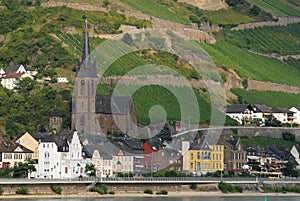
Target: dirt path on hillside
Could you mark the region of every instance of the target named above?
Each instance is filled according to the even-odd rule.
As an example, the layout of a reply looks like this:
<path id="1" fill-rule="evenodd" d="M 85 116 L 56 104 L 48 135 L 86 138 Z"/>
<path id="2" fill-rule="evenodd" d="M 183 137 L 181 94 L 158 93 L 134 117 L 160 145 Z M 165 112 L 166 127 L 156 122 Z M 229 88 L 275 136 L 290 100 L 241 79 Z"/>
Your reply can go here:
<path id="1" fill-rule="evenodd" d="M 253 89 L 256 90 L 268 91 L 266 90 L 274 91 L 285 92 L 289 93 L 300 94 L 300 87 L 285 85 L 286 84 L 281 84 L 269 82 L 264 81 L 252 80 L 248 80 L 248 89 L 251 90 Z"/>
<path id="2" fill-rule="evenodd" d="M 256 22 L 244 24 L 241 24 L 237 26 L 232 28 L 231 30 L 238 30 L 249 29 L 257 27 L 270 26 L 285 26 L 289 24 L 298 23 L 300 23 L 300 17 L 279 17 L 277 22 L 272 21 L 262 22 Z"/>

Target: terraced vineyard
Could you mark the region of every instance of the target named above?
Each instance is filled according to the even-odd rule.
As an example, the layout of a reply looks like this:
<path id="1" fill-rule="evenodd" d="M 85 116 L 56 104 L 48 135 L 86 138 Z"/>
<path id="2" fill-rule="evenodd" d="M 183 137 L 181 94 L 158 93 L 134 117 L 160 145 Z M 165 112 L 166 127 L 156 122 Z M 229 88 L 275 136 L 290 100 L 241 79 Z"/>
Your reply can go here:
<path id="1" fill-rule="evenodd" d="M 289 59 L 285 59 L 284 62 L 295 68 L 300 70 L 300 59 L 296 59 L 290 58 Z"/>
<path id="2" fill-rule="evenodd" d="M 191 21 L 179 14 L 170 10 L 165 6 L 162 5 L 158 3 L 153 0 L 119 0 L 122 2 L 128 5 L 134 9 L 138 10 L 146 14 L 152 15 L 157 17 L 162 18 L 167 20 L 176 22 L 184 24 L 189 24 L 192 22 Z"/>
<path id="3" fill-rule="evenodd" d="M 275 27 L 268 26 L 250 29 L 241 30 L 235 31 L 230 32 L 235 42 L 238 42 L 241 47 L 262 53 L 276 53 L 282 55 L 292 55 L 300 53 L 300 23 L 295 24 L 291 24 L 286 26 L 273 26 Z"/>
<path id="4" fill-rule="evenodd" d="M 182 117 L 187 123 L 189 120 L 188 116 L 183 118 L 180 110 L 180 106 L 178 101 L 180 98 L 180 103 L 188 106 L 189 111 L 187 111 L 190 116 L 196 115 L 194 108 L 200 107 L 200 124 L 207 124 L 210 122 L 211 114 L 211 106 L 207 94 L 200 94 L 198 91 L 194 90 L 198 101 L 198 105 L 190 101 L 189 91 L 191 92 L 189 88 L 185 87 L 172 87 L 172 90 L 176 90 L 180 97 L 176 97 L 169 91 L 165 88 L 161 86 L 155 85 L 150 85 L 139 88 L 133 95 L 133 97 L 136 108 L 138 120 L 140 124 L 146 125 L 150 123 L 148 112 L 150 108 L 156 105 L 162 106 L 166 110 L 168 120 L 180 120 Z M 98 86 L 97 94 L 108 94 L 109 88 L 108 84 L 102 84 Z M 132 86 L 124 85 L 117 85 L 123 93 L 118 95 L 126 94 Z M 237 123 L 231 119 L 227 119 L 226 122 L 228 124 L 234 125 Z"/>
<path id="5" fill-rule="evenodd" d="M 55 35 L 68 46 L 76 55 L 81 55 L 83 44 L 83 35 L 75 34 L 65 34 L 59 33 Z M 92 51 L 94 49 L 104 41 L 104 39 L 96 37 L 90 37 L 89 39 L 90 41 L 90 45 Z"/>
<path id="6" fill-rule="evenodd" d="M 278 60 L 254 54 L 240 48 L 221 39 L 214 45 L 202 44 L 201 45 L 216 62 L 217 63 L 221 63 L 224 67 L 232 69 L 236 71 L 241 77 L 273 82 L 288 84 L 289 85 L 300 86 L 300 81 L 299 77 L 300 73 L 300 70 L 292 67 Z"/>
<path id="7" fill-rule="evenodd" d="M 300 16 L 300 8 L 299 1 L 295 0 L 246 0 L 251 3 L 252 3 L 276 16 Z"/>
<path id="8" fill-rule="evenodd" d="M 294 106 L 299 106 L 300 104 L 299 99 L 300 101 L 300 94 L 294 94 L 282 92 L 268 91 L 249 90 L 241 89 L 232 89 L 232 92 L 238 96 L 239 96 L 248 103 L 253 103 L 253 104 L 257 103 L 257 104 L 261 103 L 267 105 L 271 107 L 280 107 L 278 106 L 284 107 L 289 109 L 290 108 Z"/>

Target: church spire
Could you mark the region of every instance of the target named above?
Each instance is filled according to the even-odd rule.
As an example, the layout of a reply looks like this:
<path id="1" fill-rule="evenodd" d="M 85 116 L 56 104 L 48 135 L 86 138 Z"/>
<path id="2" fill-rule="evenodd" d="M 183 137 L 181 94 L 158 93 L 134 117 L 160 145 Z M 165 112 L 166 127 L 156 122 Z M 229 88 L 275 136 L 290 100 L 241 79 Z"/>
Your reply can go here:
<path id="1" fill-rule="evenodd" d="M 86 17 L 85 22 L 85 26 L 84 41 L 84 46 L 82 54 L 82 61 L 84 62 L 86 58 L 90 55 L 90 47 L 89 43 L 88 28 L 88 22 Z"/>
<path id="2" fill-rule="evenodd" d="M 90 56 L 90 46 L 89 42 L 88 25 L 88 21 L 86 17 L 85 22 L 85 26 L 84 37 L 82 55 L 82 60 L 80 63 L 79 69 L 78 67 L 76 70 L 76 77 L 97 77 L 96 63 L 94 59 L 94 61 L 90 61 L 92 60 Z"/>

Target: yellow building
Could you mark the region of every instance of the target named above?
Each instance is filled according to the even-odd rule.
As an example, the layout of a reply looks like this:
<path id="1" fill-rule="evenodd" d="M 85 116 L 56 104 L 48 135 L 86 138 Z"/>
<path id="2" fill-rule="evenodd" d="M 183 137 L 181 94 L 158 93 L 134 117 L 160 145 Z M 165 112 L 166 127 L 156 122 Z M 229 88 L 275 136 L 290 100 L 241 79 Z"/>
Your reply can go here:
<path id="1" fill-rule="evenodd" d="M 38 143 L 39 145 L 38 141 L 27 132 L 23 134 L 16 142 L 18 143 L 24 147 L 34 152 L 33 157 L 32 159 L 37 160 L 38 158 Z"/>
<path id="2" fill-rule="evenodd" d="M 186 162 L 186 166 L 183 170 L 188 173 L 206 174 L 208 172 L 223 171 L 224 169 L 224 146 L 218 144 L 214 142 L 210 142 L 207 138 L 208 137 L 204 136 L 200 138 L 200 142 L 197 142 L 190 146 L 189 150 L 187 152 L 183 158 Z"/>

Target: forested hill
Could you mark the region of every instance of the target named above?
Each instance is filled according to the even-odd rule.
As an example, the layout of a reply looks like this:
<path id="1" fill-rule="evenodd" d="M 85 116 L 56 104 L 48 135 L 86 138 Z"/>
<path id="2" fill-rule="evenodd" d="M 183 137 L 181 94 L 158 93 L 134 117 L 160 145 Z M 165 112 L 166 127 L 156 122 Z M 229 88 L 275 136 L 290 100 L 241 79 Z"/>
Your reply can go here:
<path id="1" fill-rule="evenodd" d="M 237 102 L 251 102 L 258 101 L 267 105 L 287 107 L 298 104 L 299 95 L 289 93 L 289 102 L 284 101 L 285 92 L 278 92 L 276 104 L 270 97 L 269 92 L 253 87 L 252 82 L 256 80 L 267 82 L 263 85 L 268 87 L 268 83 L 276 83 L 287 89 L 291 85 L 296 87 L 300 86 L 299 78 L 300 74 L 299 49 L 300 23 L 293 23 L 286 26 L 266 26 L 252 29 L 232 30 L 231 28 L 241 24 L 252 23 L 266 21 L 276 23 L 280 17 L 294 17 L 297 21 L 300 9 L 298 1 L 294 0 L 227 0 L 223 10 L 204 10 L 196 4 L 188 4 L 173 0 L 87 0 L 83 2 L 79 0 L 52 1 L 36 0 L 0 0 L 0 68 L 6 69 L 10 64 L 22 64 L 28 68 L 35 68 L 39 72 L 34 81 L 25 80 L 16 91 L 9 91 L 0 86 L 0 133 L 13 138 L 26 131 L 47 131 L 48 115 L 55 106 L 64 114 L 63 129 L 70 129 L 70 103 L 73 86 L 75 66 L 81 54 L 84 19 L 88 16 L 89 22 L 90 40 L 92 49 L 111 36 L 122 32 L 121 24 L 137 28 L 166 26 L 169 21 L 171 30 L 176 22 L 178 26 L 190 26 L 205 30 L 207 35 L 216 39 L 216 44 L 209 44 L 199 43 L 212 57 L 219 69 L 228 94 L 228 103 Z M 156 54 L 145 52 L 128 55 L 114 63 L 106 76 L 122 75 L 136 66 L 143 64 L 154 63 L 167 66 L 171 66 L 190 80 L 196 80 L 200 78 L 190 66 L 176 56 L 164 53 Z M 207 88 L 196 89 L 204 112 L 207 117 L 199 122 L 204 124 L 209 122 L 210 112 L 207 95 Z M 143 105 L 144 97 L 149 93 L 162 90 L 158 88 L 145 88 L 136 94 L 138 108 L 148 108 L 150 105 Z M 148 120 L 147 113 L 137 110 L 140 123 L 147 124 Z M 160 97 L 167 109 L 172 102 L 171 97 Z M 67 77 L 70 82 L 63 84 L 56 82 L 58 77 Z M 171 112 L 170 119 L 176 120 L 179 115 Z M 49 76 L 50 81 L 44 83 L 41 79 Z M 253 100 L 251 94 L 261 98 Z M 155 102 L 154 98 L 151 104 Z"/>

